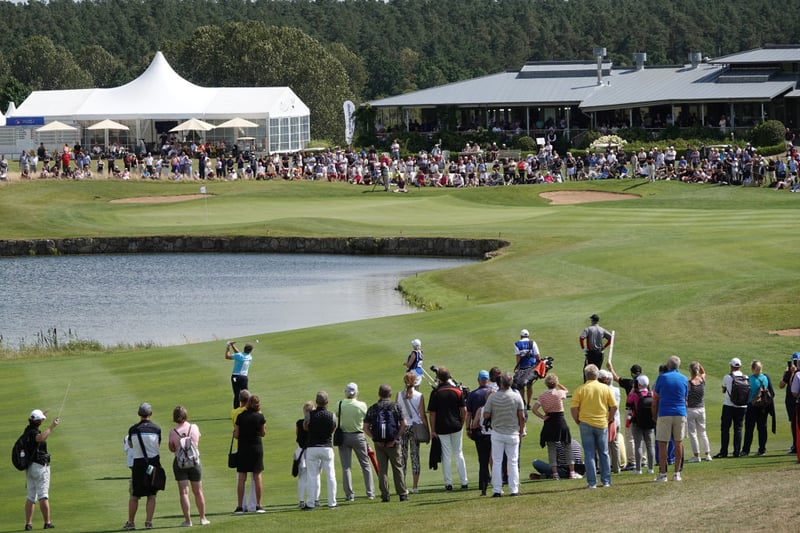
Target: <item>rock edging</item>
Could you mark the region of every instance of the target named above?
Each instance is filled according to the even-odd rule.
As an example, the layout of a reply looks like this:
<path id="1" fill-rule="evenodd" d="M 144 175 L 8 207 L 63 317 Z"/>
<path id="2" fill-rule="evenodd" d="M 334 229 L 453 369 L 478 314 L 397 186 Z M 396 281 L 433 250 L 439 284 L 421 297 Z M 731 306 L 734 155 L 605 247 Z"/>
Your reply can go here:
<path id="1" fill-rule="evenodd" d="M 22 240 L 0 240 L 0 256 L 74 255 L 144 253 L 292 253 L 358 255 L 378 255 L 491 258 L 510 243 L 500 239 L 467 239 L 440 237 L 276 237 L 272 236 L 264 237 L 238 236 L 228 237 L 194 236 L 150 236 L 146 237 L 93 237 Z"/>

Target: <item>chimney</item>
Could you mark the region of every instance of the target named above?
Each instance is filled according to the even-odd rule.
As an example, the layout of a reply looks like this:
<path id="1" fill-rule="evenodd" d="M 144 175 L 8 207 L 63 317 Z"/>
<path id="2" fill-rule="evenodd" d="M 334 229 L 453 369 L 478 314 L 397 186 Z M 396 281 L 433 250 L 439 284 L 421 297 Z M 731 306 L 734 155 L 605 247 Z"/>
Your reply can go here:
<path id="1" fill-rule="evenodd" d="M 691 64 L 693 69 L 698 67 L 699 65 L 702 61 L 702 53 L 698 52 L 692 52 L 694 53 L 689 53 L 689 60 Z"/>
<path id="2" fill-rule="evenodd" d="M 640 71 L 644 69 L 644 64 L 647 60 L 647 53 L 634 53 L 633 56 L 637 71 Z"/>
<path id="3" fill-rule="evenodd" d="M 607 54 L 606 48 L 602 47 L 597 47 L 593 49 L 593 54 L 597 60 L 597 86 L 602 85 L 602 63 L 603 59 Z"/>

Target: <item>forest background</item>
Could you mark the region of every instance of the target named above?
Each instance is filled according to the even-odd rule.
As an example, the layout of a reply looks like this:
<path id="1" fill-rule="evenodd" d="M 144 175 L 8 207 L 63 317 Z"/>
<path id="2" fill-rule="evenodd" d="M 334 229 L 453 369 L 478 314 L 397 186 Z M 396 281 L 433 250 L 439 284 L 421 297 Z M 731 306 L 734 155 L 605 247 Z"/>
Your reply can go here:
<path id="1" fill-rule="evenodd" d="M 24 4 L 0 1 L 0 17 L 7 29 L 0 33 L 0 110 L 5 111 L 11 101 L 19 104 L 34 90 L 113 87 L 129 82 L 144 71 L 156 51 L 161 50 L 178 74 L 201 86 L 289 86 L 312 109 L 312 138 L 338 140 L 343 134 L 342 102 L 348 98 L 357 103 L 520 67 L 527 61 L 558 60 L 591 60 L 593 47 L 604 46 L 615 65 L 631 65 L 633 52 L 647 52 L 649 65 L 684 64 L 690 52 L 716 57 L 773 43 L 800 43 L 800 25 L 788 14 L 786 2 L 734 0 L 721 4 L 705 0 L 387 0 L 232 0 L 220 1 L 196 0 L 54 0 L 47 2 L 32 0 Z"/>

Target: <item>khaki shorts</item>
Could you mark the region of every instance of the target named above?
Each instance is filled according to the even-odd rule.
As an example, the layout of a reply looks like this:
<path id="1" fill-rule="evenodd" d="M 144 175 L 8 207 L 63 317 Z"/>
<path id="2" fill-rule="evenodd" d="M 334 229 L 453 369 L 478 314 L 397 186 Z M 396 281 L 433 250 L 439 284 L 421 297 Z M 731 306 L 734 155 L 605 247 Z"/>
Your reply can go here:
<path id="1" fill-rule="evenodd" d="M 686 438 L 687 428 L 686 416 L 659 416 L 657 420 L 655 435 L 657 441 L 668 442 L 671 436 L 675 442 L 680 442 Z"/>
<path id="2" fill-rule="evenodd" d="M 31 463 L 26 471 L 27 501 L 34 502 L 50 498 L 49 497 L 50 473 L 50 465 L 43 465 L 36 463 Z"/>

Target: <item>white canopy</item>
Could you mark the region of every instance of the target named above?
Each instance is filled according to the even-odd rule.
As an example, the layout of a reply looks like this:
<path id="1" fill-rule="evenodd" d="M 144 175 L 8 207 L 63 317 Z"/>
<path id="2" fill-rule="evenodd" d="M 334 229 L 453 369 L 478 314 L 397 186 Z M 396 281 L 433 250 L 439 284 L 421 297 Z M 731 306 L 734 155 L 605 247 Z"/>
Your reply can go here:
<path id="1" fill-rule="evenodd" d="M 36 129 L 36 133 L 52 132 L 71 131 L 75 131 L 78 129 L 76 127 L 66 124 L 60 121 L 54 121 Z"/>
<path id="2" fill-rule="evenodd" d="M 128 131 L 130 128 L 127 126 L 114 121 L 109 119 L 106 119 L 102 121 L 87 127 L 88 130 L 121 130 Z"/>
<path id="3" fill-rule="evenodd" d="M 262 120 L 268 118 L 309 116 L 310 110 L 289 87 L 276 87 L 208 88 L 198 86 L 180 77 L 170 66 L 161 52 L 157 52 L 148 68 L 136 79 L 120 87 L 45 91 L 35 91 L 13 112 L 14 116 L 43 116 L 47 118 L 71 121 L 94 121 L 108 118 L 116 121 L 144 119 L 165 120 L 184 120 L 190 117 L 225 120 L 235 117 Z M 9 109 L 8 116 L 13 114 Z"/>
<path id="4" fill-rule="evenodd" d="M 218 128 L 251 128 L 258 127 L 258 124 L 245 119 L 238 117 L 234 118 L 226 121 L 216 126 Z"/>
<path id="5" fill-rule="evenodd" d="M 207 122 L 194 118 L 192 118 L 176 126 L 170 130 L 170 132 L 193 131 L 209 131 L 217 127 Z"/>

